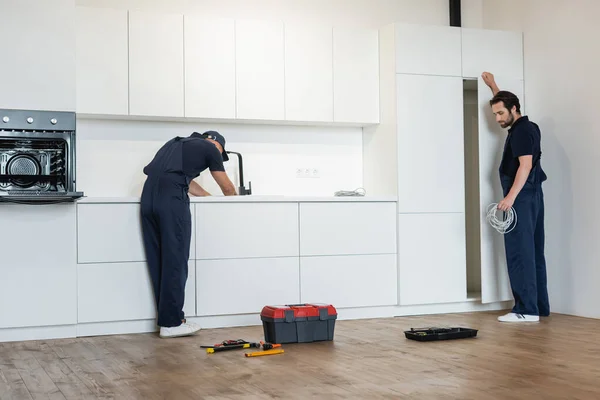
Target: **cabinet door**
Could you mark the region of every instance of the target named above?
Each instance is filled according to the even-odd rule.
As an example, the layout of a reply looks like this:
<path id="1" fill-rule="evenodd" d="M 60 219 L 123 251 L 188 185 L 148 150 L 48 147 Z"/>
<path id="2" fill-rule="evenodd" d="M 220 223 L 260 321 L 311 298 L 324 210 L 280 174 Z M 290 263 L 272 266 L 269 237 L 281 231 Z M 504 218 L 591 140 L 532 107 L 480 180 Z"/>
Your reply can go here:
<path id="1" fill-rule="evenodd" d="M 54 326 L 76 324 L 77 318 L 76 242 L 76 215 L 74 206 L 65 204 L 37 206 L 2 204 L 0 208 L 0 220 L 2 224 L 0 231 L 0 243 L 2 243 L 2 258 L 0 262 L 0 328 Z"/>
<path id="2" fill-rule="evenodd" d="M 294 203 L 248 203 L 244 204 L 224 203 L 196 204 L 196 245 L 197 259 L 263 258 L 268 257 L 275 257 L 298 256 L 298 205 Z"/>
<path id="3" fill-rule="evenodd" d="M 198 316 L 234 314 L 259 313 L 265 305 L 296 304 L 300 302 L 299 289 L 299 257 L 285 257 L 283 258 L 265 258 L 222 260 L 207 260 L 197 261 L 197 312 Z"/>
<path id="4" fill-rule="evenodd" d="M 73 0 L 40 1 L 36 0 L 20 0 L 16 1 L 0 1 L 0 15 L 2 19 L 0 26 L 1 59 L 0 64 L 0 108 L 35 110 L 75 111 L 76 102 L 75 85 L 76 64 L 75 59 L 75 9 Z"/>
<path id="5" fill-rule="evenodd" d="M 489 104 L 492 94 L 481 78 L 478 79 L 478 97 L 479 105 L 478 126 L 479 170 L 480 240 L 482 303 L 512 300 L 512 295 L 507 270 L 503 236 L 491 227 L 485 219 L 485 210 L 491 203 L 497 203 L 503 199 L 503 194 L 498 175 L 498 170 L 502 156 L 503 148 L 507 133 L 496 121 Z M 520 98 L 522 104 L 524 91 L 523 81 L 496 76 L 496 82 L 501 89 L 510 91 Z M 521 112 L 525 113 L 525 105 L 521 104 Z"/>
<path id="6" fill-rule="evenodd" d="M 128 99 L 128 15 L 126 10 L 116 10 L 105 8 L 92 8 L 78 7 L 76 23 L 76 47 L 77 69 L 76 73 L 77 101 L 77 113 L 98 114 L 128 115 Z"/>
<path id="7" fill-rule="evenodd" d="M 386 254 L 396 253 L 396 227 L 395 223 L 396 211 L 396 203 L 378 203 L 350 202 L 346 203 L 300 203 L 300 252 L 301 256 L 340 255 L 351 255 Z"/>
<path id="8" fill-rule="evenodd" d="M 461 47 L 461 30 L 457 27 L 429 26 L 414 24 L 396 24 L 396 72 L 400 73 L 425 75 L 462 76 Z"/>
<path id="9" fill-rule="evenodd" d="M 129 57 L 130 93 L 130 115 L 184 117 L 184 73 L 183 16 L 175 14 L 164 14 L 140 11 L 129 11 Z"/>
<path id="10" fill-rule="evenodd" d="M 422 212 L 464 212 L 465 193 L 464 180 L 464 163 L 463 86 L 462 78 L 452 77 L 398 74 L 397 79 L 398 178 L 398 209 L 399 213 Z"/>
<path id="11" fill-rule="evenodd" d="M 140 215 L 140 205 L 135 203 L 114 204 L 77 204 L 78 209 L 77 226 L 78 238 L 77 243 L 78 263 L 100 263 L 146 261 L 143 242 Z M 193 204 L 191 207 L 192 234 L 190 250 L 190 259 L 195 259 L 195 248 L 194 244 L 195 224 Z"/>
<path id="12" fill-rule="evenodd" d="M 333 122 L 333 74 L 332 63 L 333 59 L 332 28 L 328 27 L 308 26 L 304 24 L 285 24 L 285 100 L 286 120 L 299 121 L 310 121 Z"/>
<path id="13" fill-rule="evenodd" d="M 118 263 L 78 265 L 77 273 L 78 289 L 77 301 L 78 305 L 78 323 L 108 322 L 153 319 L 157 317 L 153 289 L 146 262 L 135 262 L 133 263 Z M 185 290 L 184 312 L 185 316 L 195 316 L 195 286 L 196 282 L 195 269 L 195 261 L 188 261 L 188 277 Z"/>
<path id="14" fill-rule="evenodd" d="M 340 308 L 396 305 L 398 300 L 397 293 L 397 261 L 396 254 L 380 254 L 376 255 L 342 256 L 310 257 L 301 257 L 300 266 L 301 303 L 328 303 Z"/>
<path id="15" fill-rule="evenodd" d="M 334 122 L 340 122 L 364 124 L 379 123 L 379 54 L 378 31 L 369 29 L 356 29 L 334 28 L 333 35 L 333 70 L 334 104 Z"/>
<path id="16" fill-rule="evenodd" d="M 439 213 L 437 214 L 399 214 L 398 219 L 399 234 L 398 239 L 399 285 L 399 305 L 409 305 L 447 303 L 466 300 L 467 294 L 465 223 L 465 213 Z"/>
<path id="17" fill-rule="evenodd" d="M 226 19 L 208 19 L 202 16 L 194 15 L 186 15 L 184 32 L 185 38 L 185 117 L 235 119 L 235 25 L 234 20 Z"/>
<path id="18" fill-rule="evenodd" d="M 471 28 L 462 28 L 462 64 L 463 76 L 467 78 L 479 78 L 484 71 L 492 72 L 493 74 L 511 79 L 522 80 L 524 76 L 523 40 L 522 33 L 518 32 L 491 30 L 486 30 Z"/>
<path id="19" fill-rule="evenodd" d="M 236 20 L 236 62 L 237 118 L 242 119 L 275 120 L 284 120 L 284 32 L 283 23 L 279 22 L 244 20 Z"/>

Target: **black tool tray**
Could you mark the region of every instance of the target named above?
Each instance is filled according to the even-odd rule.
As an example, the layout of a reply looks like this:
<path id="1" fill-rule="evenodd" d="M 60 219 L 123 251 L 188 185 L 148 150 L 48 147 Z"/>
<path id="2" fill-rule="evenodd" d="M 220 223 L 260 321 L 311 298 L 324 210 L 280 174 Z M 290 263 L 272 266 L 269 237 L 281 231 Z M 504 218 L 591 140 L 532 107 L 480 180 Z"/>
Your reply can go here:
<path id="1" fill-rule="evenodd" d="M 429 328 L 413 328 L 409 331 L 405 331 L 405 335 L 407 339 L 419 341 L 431 341 L 446 340 L 467 338 L 476 337 L 478 330 L 474 329 L 458 327 L 443 328 L 431 327 Z"/>

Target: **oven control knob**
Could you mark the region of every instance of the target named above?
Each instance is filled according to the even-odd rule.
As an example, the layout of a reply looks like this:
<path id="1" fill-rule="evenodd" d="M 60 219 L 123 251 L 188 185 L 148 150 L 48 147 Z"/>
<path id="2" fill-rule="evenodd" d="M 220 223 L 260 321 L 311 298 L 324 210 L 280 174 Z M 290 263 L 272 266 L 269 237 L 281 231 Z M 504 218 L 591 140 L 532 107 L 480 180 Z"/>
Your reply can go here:
<path id="1" fill-rule="evenodd" d="M 51 124 L 56 125 L 57 123 L 57 119 L 55 118 L 53 118 L 50 120 Z"/>
<path id="2" fill-rule="evenodd" d="M 28 117 L 27 120 L 28 123 L 31 124 L 33 123 L 33 119 L 32 117 Z"/>
<path id="3" fill-rule="evenodd" d="M 10 120 L 11 119 L 7 116 L 4 116 L 2 120 L 4 123 L 8 123 Z"/>

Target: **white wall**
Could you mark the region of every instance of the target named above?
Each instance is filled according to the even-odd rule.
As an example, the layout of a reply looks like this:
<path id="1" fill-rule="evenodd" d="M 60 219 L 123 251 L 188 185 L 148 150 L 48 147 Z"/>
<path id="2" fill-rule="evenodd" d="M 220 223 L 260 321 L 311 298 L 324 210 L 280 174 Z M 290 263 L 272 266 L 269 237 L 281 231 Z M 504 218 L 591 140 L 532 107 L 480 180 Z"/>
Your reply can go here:
<path id="1" fill-rule="evenodd" d="M 483 24 L 485 29 L 524 30 L 525 95 L 529 117 L 540 125 L 542 132 L 543 165 L 549 177 L 545 187 L 546 221 L 546 247 L 551 305 L 554 311 L 590 317 L 600 318 L 600 292 L 597 287 L 600 280 L 600 232 L 599 227 L 600 218 L 594 210 L 600 199 L 600 187 L 597 172 L 600 168 L 600 122 L 597 109 L 600 90 L 600 52 L 598 48 L 600 4 L 597 0 L 502 0 L 486 0 L 483 4 Z"/>
<path id="2" fill-rule="evenodd" d="M 139 196 L 145 177 L 142 170 L 163 143 L 175 136 L 188 136 L 195 131 L 200 133 L 213 128 L 224 135 L 227 141 L 226 149 L 242 153 L 244 164 L 244 180 L 247 188 L 250 179 L 254 194 L 323 195 L 328 196 L 339 190 L 353 190 L 360 186 L 362 181 L 362 140 L 360 128 L 283 127 L 272 125 L 202 124 L 190 123 L 94 120 L 79 120 L 78 125 L 78 167 L 77 171 L 78 189 L 84 191 L 87 196 L 113 197 L 126 196 Z M 223 195 L 208 171 L 204 171 L 198 179 L 199 183 L 214 195 Z M 239 182 L 237 156 L 230 154 L 230 161 L 225 163 L 228 174 L 237 186 Z M 297 168 L 313 168 L 319 170 L 320 178 L 296 178 Z"/>
<path id="3" fill-rule="evenodd" d="M 337 190 L 352 190 L 362 186 L 362 130 L 358 128 L 298 128 L 285 126 L 229 125 L 224 126 L 172 123 L 108 121 L 98 120 L 80 120 L 78 127 L 78 189 L 84 190 L 87 196 L 138 196 L 144 179 L 141 169 L 151 158 L 160 145 L 174 135 L 186 136 L 195 131 L 222 129 L 230 144 L 229 148 L 244 155 L 245 181 L 252 180 L 253 194 L 330 195 Z M 350 26 L 374 28 L 393 22 L 410 22 L 439 25 L 449 25 L 448 0 L 195 0 L 77 0 L 76 4 L 81 6 L 155 10 L 183 13 L 199 13 L 221 17 L 270 19 L 324 23 L 336 26 Z M 469 0 L 464 7 L 463 26 L 481 26 L 481 0 Z M 322 178 L 314 179 L 296 178 L 296 168 L 317 168 Z M 199 181 L 211 192 L 221 193 L 206 172 Z M 227 166 L 232 179 L 237 179 L 236 159 Z M 110 157 L 111 163 L 105 168 L 104 159 Z"/>

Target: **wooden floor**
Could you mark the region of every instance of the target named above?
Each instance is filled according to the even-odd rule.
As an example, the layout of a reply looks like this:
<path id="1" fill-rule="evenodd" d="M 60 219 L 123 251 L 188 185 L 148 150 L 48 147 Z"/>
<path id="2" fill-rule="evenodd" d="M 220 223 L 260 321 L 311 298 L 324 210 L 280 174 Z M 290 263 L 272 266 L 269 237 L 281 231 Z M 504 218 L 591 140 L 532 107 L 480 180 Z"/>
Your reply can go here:
<path id="1" fill-rule="evenodd" d="M 207 330 L 192 338 L 162 339 L 153 334 L 128 335 L 13 343 L 0 343 L 0 399 L 255 399 L 270 398 L 293 399 L 337 398 L 370 399 L 384 398 L 397 399 L 600 399 L 600 320 L 554 315 L 537 324 L 498 324 L 495 313 L 482 313 L 408 317 L 375 320 L 337 321 L 334 342 L 284 345 L 285 354 L 251 358 L 244 357 L 243 350 L 208 355 L 199 345 L 216 343 L 226 339 L 242 339 L 257 341 L 263 339 L 261 327 Z M 426 326 L 465 326 L 480 330 L 477 338 L 452 341 L 423 343 L 405 340 L 403 330 Z"/>

